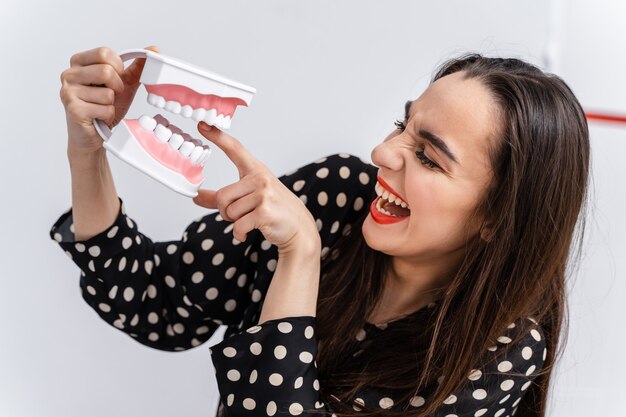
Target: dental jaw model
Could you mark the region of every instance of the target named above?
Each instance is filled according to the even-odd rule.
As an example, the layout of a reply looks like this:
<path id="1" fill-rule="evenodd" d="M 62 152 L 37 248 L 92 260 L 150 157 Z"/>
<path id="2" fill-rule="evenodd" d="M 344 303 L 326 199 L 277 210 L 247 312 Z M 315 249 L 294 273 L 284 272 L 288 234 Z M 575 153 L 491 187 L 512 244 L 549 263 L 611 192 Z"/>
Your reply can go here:
<path id="1" fill-rule="evenodd" d="M 112 131 L 102 120 L 94 119 L 94 126 L 104 141 L 103 145 L 109 152 L 175 191 L 189 197 L 195 197 L 204 179 L 202 173 L 205 163 L 211 152 L 212 148 L 184 132 L 159 113 L 153 117 L 144 114 L 137 119 L 123 119 Z M 224 129 L 229 129 L 236 107 L 240 105 L 248 106 L 256 90 L 250 87 L 175 59 L 147 50 L 139 49 L 126 51 L 120 54 L 123 61 L 138 58 L 147 58 L 139 81 L 148 91 L 148 103 L 158 108 L 198 122 L 203 120 L 208 124 Z"/>

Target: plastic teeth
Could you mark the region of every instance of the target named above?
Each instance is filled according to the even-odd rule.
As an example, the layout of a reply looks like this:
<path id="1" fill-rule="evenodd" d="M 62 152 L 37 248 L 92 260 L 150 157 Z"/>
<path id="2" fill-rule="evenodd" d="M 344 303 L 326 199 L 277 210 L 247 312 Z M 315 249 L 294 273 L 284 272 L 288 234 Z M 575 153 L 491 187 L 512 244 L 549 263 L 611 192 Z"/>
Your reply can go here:
<path id="1" fill-rule="evenodd" d="M 375 185 L 375 190 L 377 195 L 382 197 L 380 201 L 385 200 L 388 202 L 393 203 L 404 208 L 408 208 L 408 205 L 397 196 L 391 193 L 386 189 L 377 181 Z"/>
<path id="2" fill-rule="evenodd" d="M 176 101 L 166 101 L 164 97 L 151 93 L 147 97 L 148 104 L 182 116 L 186 118 L 190 118 L 197 122 L 202 121 L 210 125 L 214 125 L 222 129 L 229 129 L 231 126 L 231 116 L 220 114 L 218 115 L 216 109 L 193 108 L 189 105 L 183 105 Z"/>
<path id="3" fill-rule="evenodd" d="M 204 163 L 212 151 L 208 146 L 203 144 L 200 140 L 191 137 L 176 126 L 172 125 L 162 116 L 158 115 L 153 118 L 143 114 L 139 119 L 140 126 L 145 130 L 153 133 L 158 141 L 162 143 L 168 143 L 171 148 L 179 152 L 180 156 L 190 159 L 192 163 L 197 164 Z"/>

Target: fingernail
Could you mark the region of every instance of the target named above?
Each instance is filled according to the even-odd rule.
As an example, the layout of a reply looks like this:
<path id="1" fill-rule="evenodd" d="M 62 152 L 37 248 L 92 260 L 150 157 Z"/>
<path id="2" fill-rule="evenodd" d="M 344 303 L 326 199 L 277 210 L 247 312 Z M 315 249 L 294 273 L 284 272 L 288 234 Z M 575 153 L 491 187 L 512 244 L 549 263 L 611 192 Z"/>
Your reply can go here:
<path id="1" fill-rule="evenodd" d="M 209 130 L 210 128 L 210 126 L 203 121 L 202 120 L 199 124 L 199 128 L 203 130 Z"/>

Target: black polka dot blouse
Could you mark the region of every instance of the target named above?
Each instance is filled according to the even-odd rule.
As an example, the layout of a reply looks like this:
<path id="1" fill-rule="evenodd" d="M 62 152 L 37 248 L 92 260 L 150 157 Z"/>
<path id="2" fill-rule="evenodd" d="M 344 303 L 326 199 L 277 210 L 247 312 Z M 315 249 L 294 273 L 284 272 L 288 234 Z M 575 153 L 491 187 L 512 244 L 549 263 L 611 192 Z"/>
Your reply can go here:
<path id="1" fill-rule="evenodd" d="M 323 411 L 328 415 L 334 415 L 331 406 L 320 401 L 317 363 L 316 318 L 312 316 L 283 317 L 257 325 L 265 295 L 277 263 L 277 248 L 268 242 L 258 230 L 251 231 L 245 243 L 237 241 L 232 234 L 233 225 L 215 212 L 189 224 L 179 241 L 155 242 L 140 232 L 136 222 L 126 215 L 123 201 L 117 218 L 109 228 L 85 241 L 74 240 L 71 209 L 61 215 L 51 228 L 50 235 L 80 269 L 80 286 L 83 298 L 103 320 L 144 345 L 160 350 L 181 351 L 198 346 L 209 339 L 220 325 L 227 326 L 223 341 L 210 347 L 220 394 L 218 415 L 233 416 L 314 415 L 307 410 Z M 375 197 L 374 187 L 378 168 L 350 154 L 333 154 L 318 160 L 280 177 L 281 182 L 303 200 L 315 219 L 322 241 L 322 255 L 326 254 L 342 234 L 347 234 Z M 543 332 L 530 317 L 534 324 L 522 341 L 503 358 L 473 370 L 467 377 L 467 383 L 461 391 L 449 396 L 434 416 L 511 416 L 525 392 L 542 366 L 546 356 Z M 355 400 L 357 404 L 409 412 L 425 405 L 427 398 L 417 395 L 407 404 L 395 403 L 399 395 L 372 388 L 361 393 Z M 357 342 L 354 355 L 365 354 L 368 340 L 383 333 L 393 322 L 382 325 L 366 324 L 356 336 Z M 511 342 L 512 334 L 503 334 L 489 350 L 495 350 Z M 516 324 L 511 322 L 510 331 L 515 331 Z"/>

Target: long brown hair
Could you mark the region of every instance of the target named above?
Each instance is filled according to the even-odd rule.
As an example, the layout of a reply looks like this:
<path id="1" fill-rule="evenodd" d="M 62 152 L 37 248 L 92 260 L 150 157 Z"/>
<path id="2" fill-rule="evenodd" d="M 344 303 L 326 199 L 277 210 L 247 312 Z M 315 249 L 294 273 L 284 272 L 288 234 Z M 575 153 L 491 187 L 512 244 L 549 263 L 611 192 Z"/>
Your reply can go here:
<path id="1" fill-rule="evenodd" d="M 510 324 L 523 317 L 533 317 L 543 331 L 547 352 L 543 367 L 518 405 L 517 416 L 545 416 L 550 380 L 556 359 L 560 358 L 567 334 L 566 276 L 580 256 L 585 220 L 589 155 L 589 134 L 584 112 L 573 93 L 563 80 L 519 59 L 483 57 L 479 54 L 468 54 L 447 61 L 439 67 L 431 81 L 462 70 L 465 77 L 479 80 L 485 85 L 498 105 L 499 131 L 497 143 L 490 153 L 494 176 L 490 187 L 476 210 L 489 222 L 490 238 L 485 240 L 478 237 L 468 242 L 465 259 L 435 307 L 424 310 L 428 316 L 398 321 L 383 332 L 384 343 L 373 342 L 363 356 L 353 356 L 357 334 L 381 298 L 391 257 L 367 246 L 359 229 L 367 213 L 349 230 L 345 230 L 341 238 L 323 259 L 317 310 L 318 362 L 322 400 L 331 405 L 337 416 L 427 416 L 438 408 L 448 396 L 464 385 L 471 370 L 479 365 L 485 351 Z M 406 394 L 394 403 L 407 406 L 405 412 L 369 408 L 354 400 L 364 386 Z M 418 394 L 428 399 L 422 408 L 408 407 L 411 398 Z M 518 339 L 507 345 L 514 346 Z"/>

